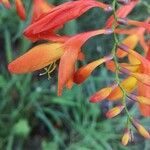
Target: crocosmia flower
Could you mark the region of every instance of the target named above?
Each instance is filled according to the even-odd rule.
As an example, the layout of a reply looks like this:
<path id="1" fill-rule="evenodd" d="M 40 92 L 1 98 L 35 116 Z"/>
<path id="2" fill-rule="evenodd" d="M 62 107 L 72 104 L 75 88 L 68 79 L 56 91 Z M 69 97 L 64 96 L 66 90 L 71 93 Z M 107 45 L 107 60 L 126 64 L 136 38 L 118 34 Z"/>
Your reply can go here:
<path id="1" fill-rule="evenodd" d="M 150 32 L 150 19 L 148 16 L 146 20 L 140 20 L 130 19 L 129 15 L 140 2 L 140 0 L 115 0 L 112 2 L 112 6 L 95 0 L 80 0 L 65 2 L 57 6 L 52 5 L 45 0 L 33 0 L 32 5 L 32 14 L 30 23 L 23 32 L 24 36 L 33 42 L 40 41 L 41 44 L 38 44 L 30 49 L 19 57 L 9 63 L 8 68 L 9 72 L 13 74 L 22 74 L 36 71 L 42 69 L 46 71 L 39 74 L 42 75 L 47 74 L 49 79 L 52 71 L 54 71 L 58 63 L 58 80 L 57 95 L 61 96 L 65 87 L 69 89 L 80 84 L 85 83 L 95 70 L 102 67 L 113 73 L 112 78 L 108 85 L 103 86 L 100 82 L 101 88 L 91 94 L 89 100 L 90 104 L 104 102 L 108 99 L 108 103 L 112 103 L 115 101 L 115 106 L 111 104 L 111 108 L 105 113 L 106 118 L 111 119 L 119 116 L 126 115 L 127 119 L 125 124 L 124 131 L 121 141 L 124 146 L 128 144 L 132 139 L 132 127 L 134 127 L 140 135 L 142 135 L 145 139 L 149 139 L 150 137 L 149 131 L 144 127 L 135 119 L 134 115 L 130 113 L 130 108 L 128 108 L 128 104 L 138 103 L 139 107 L 139 110 L 137 109 L 143 117 L 150 117 L 150 42 L 147 37 Z M 79 17 L 92 8 L 98 8 L 107 13 L 111 13 L 109 18 L 104 21 L 104 27 L 70 36 L 64 34 L 60 36 L 59 31 L 68 22 Z M 86 56 L 82 49 L 85 43 L 91 38 L 98 35 L 105 35 L 109 40 L 109 45 L 113 44 L 112 49 L 106 51 L 106 55 L 99 55 L 97 59 L 93 58 L 92 61 L 85 65 L 81 65 L 81 67 L 77 67 L 78 61 L 86 60 Z M 25 9 L 21 0 L 15 0 L 16 7 L 18 14 L 23 21 L 26 17 Z M 0 2 L 4 4 L 6 7 L 10 7 L 9 1 L 1 0 Z"/>

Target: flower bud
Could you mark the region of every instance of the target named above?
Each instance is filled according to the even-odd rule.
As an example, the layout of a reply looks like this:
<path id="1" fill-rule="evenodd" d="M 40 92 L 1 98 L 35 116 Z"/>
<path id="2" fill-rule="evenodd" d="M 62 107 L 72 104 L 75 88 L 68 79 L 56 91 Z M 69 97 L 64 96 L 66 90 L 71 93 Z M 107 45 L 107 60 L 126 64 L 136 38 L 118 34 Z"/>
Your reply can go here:
<path id="1" fill-rule="evenodd" d="M 140 134 L 145 138 L 148 139 L 150 139 L 150 135 L 148 131 L 140 124 L 137 120 L 133 119 L 132 122 L 133 125 L 139 133 Z"/>
<path id="2" fill-rule="evenodd" d="M 112 118 L 116 116 L 121 113 L 121 112 L 124 108 L 124 106 L 122 105 L 118 105 L 120 106 L 117 106 L 113 108 L 106 113 L 106 117 L 108 118 Z"/>
<path id="3" fill-rule="evenodd" d="M 125 128 L 124 133 L 122 139 L 122 143 L 125 147 L 126 146 L 131 138 L 131 134 L 129 128 Z"/>

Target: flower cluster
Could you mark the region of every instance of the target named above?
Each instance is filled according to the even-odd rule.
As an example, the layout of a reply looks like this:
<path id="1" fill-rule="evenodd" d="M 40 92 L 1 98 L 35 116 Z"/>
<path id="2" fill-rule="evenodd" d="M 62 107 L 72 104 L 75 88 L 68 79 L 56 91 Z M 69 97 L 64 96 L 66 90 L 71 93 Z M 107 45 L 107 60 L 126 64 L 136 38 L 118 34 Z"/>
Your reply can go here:
<path id="1" fill-rule="evenodd" d="M 112 6 L 95 0 L 78 0 L 64 3 L 56 7 L 48 3 L 44 0 L 33 0 L 33 9 L 31 22 L 23 32 L 24 36 L 33 42 L 43 40 L 47 41 L 47 43 L 37 45 L 18 58 L 13 61 L 8 65 L 8 69 L 11 73 L 20 74 L 31 72 L 44 68 L 46 72 L 50 78 L 50 73 L 56 68 L 55 62 L 59 60 L 58 77 L 58 95 L 61 97 L 64 87 L 71 89 L 74 84 L 80 84 L 84 82 L 98 66 L 104 63 L 106 64 L 106 68 L 115 73 L 115 78 L 112 84 L 99 90 L 90 97 L 90 102 L 96 103 L 106 99 L 112 101 L 120 100 L 119 105 L 113 108 L 106 113 L 106 118 L 111 118 L 116 116 L 124 110 L 127 116 L 127 121 L 123 137 L 122 138 L 122 144 L 126 145 L 131 138 L 131 126 L 134 126 L 137 131 L 144 137 L 150 139 L 150 134 L 130 113 L 127 106 L 127 101 L 131 100 L 138 103 L 141 114 L 146 117 L 150 117 L 150 46 L 150 42 L 145 40 L 145 34 L 150 34 L 150 18 L 144 21 L 132 20 L 126 17 L 141 0 L 112 0 Z M 112 15 L 107 19 L 104 28 L 77 34 L 73 36 L 64 35 L 60 36 L 57 31 L 62 28 L 64 24 L 73 19 L 75 19 L 94 7 L 100 8 L 107 13 L 112 13 Z M 83 60 L 85 56 L 81 49 L 85 42 L 92 37 L 98 35 L 104 35 L 108 35 L 112 34 L 114 38 L 114 46 L 110 55 L 104 57 L 94 61 L 80 68 L 76 68 L 76 64 L 79 60 Z M 25 21 L 26 15 L 24 6 L 21 0 L 15 0 L 17 12 L 21 19 Z M 144 51 L 144 56 L 134 51 L 138 43 Z M 128 35 L 121 41 L 119 41 L 118 37 L 119 33 Z M 9 1 L 1 0 L 0 2 L 4 3 L 6 7 L 10 7 Z M 128 62 L 123 63 L 119 63 L 124 57 L 128 57 Z M 123 80 L 119 77 L 124 74 L 125 78 Z M 136 90 L 137 94 L 134 94 Z"/>

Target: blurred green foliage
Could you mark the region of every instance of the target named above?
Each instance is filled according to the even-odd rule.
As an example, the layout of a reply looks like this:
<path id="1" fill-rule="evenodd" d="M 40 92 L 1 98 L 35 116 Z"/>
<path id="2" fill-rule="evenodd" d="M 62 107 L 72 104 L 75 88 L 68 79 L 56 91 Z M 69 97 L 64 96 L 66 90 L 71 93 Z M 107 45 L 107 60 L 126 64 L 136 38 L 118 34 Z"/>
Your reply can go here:
<path id="1" fill-rule="evenodd" d="M 126 117 L 117 117 L 111 120 L 107 120 L 104 116 L 105 113 L 112 104 L 106 101 L 99 104 L 90 104 L 88 98 L 92 93 L 113 81 L 113 75 L 104 68 L 100 66 L 87 81 L 81 86 L 74 86 L 71 91 L 65 91 L 62 97 L 57 97 L 56 94 L 57 82 L 56 73 L 53 74 L 51 79 L 49 81 L 46 76 L 39 77 L 38 72 L 32 74 L 18 75 L 11 75 L 7 69 L 7 64 L 19 55 L 23 53 L 28 49 L 34 45 L 31 42 L 24 38 L 22 34 L 23 29 L 30 23 L 30 11 L 31 5 L 29 1 L 25 1 L 26 7 L 29 13 L 27 21 L 23 22 L 18 18 L 14 7 L 9 10 L 6 9 L 0 4 L 0 150 L 60 150 L 58 149 L 74 150 L 150 150 L 150 142 L 145 140 L 138 136 L 135 137 L 135 143 L 133 142 L 126 147 L 122 146 L 120 143 L 121 136 L 126 119 Z M 109 14 L 105 15 L 101 10 L 95 8 L 89 11 L 77 19 L 69 22 L 65 26 L 60 32 L 64 34 L 73 34 L 103 27 L 105 21 Z M 90 61 L 101 57 L 110 52 L 113 43 L 110 36 L 98 36 L 89 40 L 84 47 L 84 51 L 86 54 L 86 60 L 78 65 L 83 65 Z M 138 5 L 130 15 L 131 18 L 144 20 L 149 14 L 149 0 L 145 0 L 140 4 Z M 150 119 L 141 119 L 144 126 L 150 129 Z M 135 116 L 139 116 L 136 106 L 132 106 L 130 110 Z M 51 0 L 50 2 L 57 5 L 63 2 L 62 0 Z"/>

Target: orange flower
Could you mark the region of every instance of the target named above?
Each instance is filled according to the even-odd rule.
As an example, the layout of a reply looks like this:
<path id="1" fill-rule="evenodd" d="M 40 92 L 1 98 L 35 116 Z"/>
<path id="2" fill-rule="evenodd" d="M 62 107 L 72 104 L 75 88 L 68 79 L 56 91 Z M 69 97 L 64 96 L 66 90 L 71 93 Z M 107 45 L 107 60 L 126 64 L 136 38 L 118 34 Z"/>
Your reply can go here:
<path id="1" fill-rule="evenodd" d="M 94 0 L 87 0 L 86 3 L 82 0 L 78 0 L 78 1 L 67 2 L 63 4 L 53 8 L 50 12 L 46 13 L 43 15 L 33 23 L 26 28 L 24 32 L 24 34 L 27 38 L 32 39 L 37 36 L 41 38 L 44 33 L 44 37 L 46 36 L 50 36 L 57 30 L 63 27 L 64 24 L 69 21 L 78 17 L 84 13 L 88 10 L 94 7 L 98 7 L 108 10 L 106 9 L 110 9 L 110 6 Z"/>
<path id="2" fill-rule="evenodd" d="M 73 78 L 75 83 L 78 84 L 80 84 L 84 82 L 90 75 L 95 68 L 103 63 L 108 61 L 112 59 L 113 58 L 111 54 L 110 56 L 107 56 L 105 57 L 92 62 L 87 65 L 82 67 L 75 72 L 74 74 L 74 78 Z"/>
<path id="3" fill-rule="evenodd" d="M 109 119 L 114 117 L 121 113 L 121 112 L 124 108 L 124 106 L 122 105 L 118 105 L 120 106 L 117 106 L 113 108 L 106 113 L 106 117 L 109 118 Z"/>
<path id="4" fill-rule="evenodd" d="M 23 20 L 27 19 L 26 18 L 26 14 L 24 6 L 22 2 L 22 0 L 15 0 L 16 9 L 19 17 Z"/>
<path id="5" fill-rule="evenodd" d="M 79 57 L 81 50 L 80 50 L 82 45 L 90 38 L 96 35 L 103 34 L 107 34 L 112 33 L 112 30 L 106 29 L 100 29 L 102 30 L 97 30 L 89 32 L 79 34 L 75 36 L 74 36 L 68 40 L 63 44 L 59 43 L 47 44 L 42 44 L 35 47 L 30 50 L 26 53 L 9 64 L 8 67 L 9 71 L 13 73 L 25 73 L 34 71 L 43 68 L 57 60 L 60 59 L 59 69 L 58 78 L 58 95 L 61 95 L 63 87 L 64 87 L 73 76 L 75 65 L 76 62 Z"/>
<path id="6" fill-rule="evenodd" d="M 78 55 L 80 51 L 82 45 L 90 38 L 97 35 L 104 34 L 108 34 L 112 33 L 112 30 L 108 29 L 100 29 L 102 30 L 97 30 L 89 32 L 79 34 L 69 39 L 64 45 L 64 47 L 66 50 L 62 57 L 61 57 L 59 66 L 58 81 L 58 95 L 61 95 L 63 88 L 67 82 L 73 74 L 75 66 L 76 60 L 77 62 Z"/>

